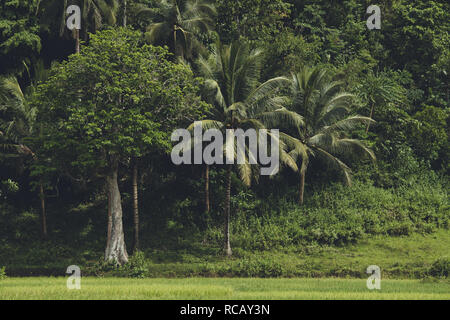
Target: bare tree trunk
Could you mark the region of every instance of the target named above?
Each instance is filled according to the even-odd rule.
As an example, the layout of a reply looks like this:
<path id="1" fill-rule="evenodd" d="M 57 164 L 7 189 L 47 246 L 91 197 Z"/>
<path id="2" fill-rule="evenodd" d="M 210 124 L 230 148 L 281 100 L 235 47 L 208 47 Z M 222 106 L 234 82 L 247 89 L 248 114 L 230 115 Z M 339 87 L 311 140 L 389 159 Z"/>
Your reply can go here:
<path id="1" fill-rule="evenodd" d="M 232 252 L 230 244 L 230 233 L 229 229 L 230 223 L 230 209 L 231 203 L 230 205 L 231 199 L 231 173 L 232 173 L 231 169 L 232 169 L 231 165 L 228 165 L 227 171 L 226 184 L 226 191 L 225 216 L 224 237 L 224 249 L 225 253 L 229 258 L 232 254 Z"/>
<path id="2" fill-rule="evenodd" d="M 177 43 L 176 26 L 174 26 L 174 33 L 173 31 L 174 37 L 174 53 L 176 57 L 177 55 Z"/>
<path id="3" fill-rule="evenodd" d="M 372 105 L 370 114 L 369 118 L 373 119 L 371 118 L 373 118 L 374 110 L 374 105 Z M 366 135 L 369 131 L 370 127 L 370 121 L 368 121 L 366 129 Z"/>
<path id="4" fill-rule="evenodd" d="M 299 204 L 302 205 L 303 205 L 304 201 L 304 196 L 305 182 L 305 178 L 306 172 L 301 172 L 300 175 L 300 182 L 299 199 Z"/>
<path id="5" fill-rule="evenodd" d="M 75 49 L 76 54 L 79 54 L 80 52 L 80 30 L 76 29 L 75 28 L 75 32 L 76 46 L 76 51 Z"/>
<path id="6" fill-rule="evenodd" d="M 124 0 L 124 4 L 123 19 L 123 26 L 126 27 L 127 27 L 127 0 Z"/>
<path id="7" fill-rule="evenodd" d="M 47 238 L 48 234 L 47 229 L 46 208 L 45 203 L 45 197 L 43 185 L 42 181 L 41 180 L 39 188 L 41 207 L 41 215 L 42 229 L 41 229 L 43 237 L 46 238 Z"/>
<path id="8" fill-rule="evenodd" d="M 133 200 L 134 222 L 134 236 L 133 251 L 134 253 L 139 250 L 139 231 L 140 227 L 139 222 L 139 217 L 138 196 L 138 168 L 137 164 L 134 164 L 133 169 Z"/>
<path id="9" fill-rule="evenodd" d="M 107 185 L 106 192 L 107 194 L 108 208 L 107 233 L 107 243 L 106 247 L 109 247 L 110 245 L 111 236 L 112 228 L 112 203 L 111 199 L 112 199 L 110 191 L 108 186 Z"/>
<path id="10" fill-rule="evenodd" d="M 118 264 L 122 265 L 128 262 L 128 256 L 125 244 L 123 227 L 122 216 L 123 215 L 122 210 L 121 197 L 118 184 L 118 162 L 116 158 L 111 166 L 107 178 L 107 185 L 111 198 L 111 213 L 112 219 L 111 238 L 105 252 L 105 261 L 112 261 Z"/>
<path id="11" fill-rule="evenodd" d="M 210 212 L 210 204 L 209 185 L 209 165 L 206 165 L 205 170 L 205 212 L 208 213 Z"/>

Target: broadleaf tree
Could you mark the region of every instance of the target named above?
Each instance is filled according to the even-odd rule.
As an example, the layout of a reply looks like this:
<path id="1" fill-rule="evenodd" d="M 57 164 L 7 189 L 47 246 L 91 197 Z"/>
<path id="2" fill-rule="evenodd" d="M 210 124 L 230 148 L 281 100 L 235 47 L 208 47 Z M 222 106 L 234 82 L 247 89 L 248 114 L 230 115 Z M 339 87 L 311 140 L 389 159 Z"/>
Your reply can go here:
<path id="1" fill-rule="evenodd" d="M 73 167 L 97 167 L 104 178 L 110 198 L 112 221 L 111 235 L 105 253 L 105 260 L 124 265 L 128 260 L 122 221 L 122 205 L 118 182 L 120 164 L 130 157 L 138 158 L 153 151 L 167 150 L 171 147 L 170 138 L 171 131 L 180 123 L 191 121 L 199 116 L 205 103 L 201 102 L 197 95 L 198 80 L 186 66 L 169 62 L 167 49 L 144 44 L 142 33 L 124 28 L 103 31 L 91 36 L 91 42 L 80 54 L 70 56 L 68 60 L 54 67 L 50 79 L 38 88 L 35 100 L 39 106 L 41 121 L 49 121 L 43 131 L 44 147 L 54 154 L 62 154 L 70 148 L 73 157 L 69 160 Z"/>

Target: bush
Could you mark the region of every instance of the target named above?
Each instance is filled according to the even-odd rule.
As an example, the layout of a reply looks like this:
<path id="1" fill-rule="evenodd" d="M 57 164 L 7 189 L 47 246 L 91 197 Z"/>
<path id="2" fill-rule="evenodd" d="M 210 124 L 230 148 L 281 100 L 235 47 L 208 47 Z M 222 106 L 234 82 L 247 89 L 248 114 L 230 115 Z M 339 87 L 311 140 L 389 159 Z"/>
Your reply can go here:
<path id="1" fill-rule="evenodd" d="M 263 277 L 261 278 L 270 277 L 279 277 L 285 275 L 286 271 L 282 263 L 273 259 L 266 257 L 254 257 L 240 260 L 234 265 L 232 267 L 233 274 L 243 277 Z"/>
<path id="2" fill-rule="evenodd" d="M 287 199 L 278 199 L 268 198 L 263 204 L 255 201 L 256 207 L 248 210 L 253 205 L 247 202 L 244 206 L 236 205 L 236 213 L 231 224 L 231 235 L 232 247 L 248 250 L 283 250 L 288 247 L 302 247 L 306 244 L 333 245 L 339 246 L 355 242 L 367 236 L 376 235 L 405 236 L 415 232 L 422 233 L 432 233 L 438 228 L 448 228 L 450 215 L 446 190 L 436 182 L 418 181 L 412 185 L 393 189 L 384 189 L 373 186 L 370 182 L 363 183 L 355 181 L 353 187 L 349 188 L 339 184 L 317 190 L 307 198 L 305 205 L 301 207 Z M 218 225 L 206 231 L 206 239 L 220 246 L 222 239 L 222 226 Z M 252 201 L 249 196 L 247 201 Z"/>
<path id="3" fill-rule="evenodd" d="M 129 277 L 134 278 L 146 278 L 149 274 L 149 262 L 147 261 L 144 253 L 138 250 L 134 255 L 130 257 L 128 263 L 119 268 L 118 273 L 121 276 Z"/>
<path id="4" fill-rule="evenodd" d="M 430 276 L 443 278 L 443 277 L 447 278 L 449 274 L 450 270 L 450 258 L 446 257 L 438 259 L 432 264 L 432 265 L 429 271 Z"/>
<path id="5" fill-rule="evenodd" d="M 115 262 L 106 261 L 102 258 L 90 265 L 87 265 L 85 273 L 87 275 L 100 277 L 109 276 L 121 277 L 140 278 L 144 278 L 149 276 L 149 262 L 146 258 L 144 252 L 139 251 L 133 255 L 129 257 L 128 263 L 122 266 L 118 266 Z"/>
<path id="6" fill-rule="evenodd" d="M 6 267 L 1 267 L 0 270 L 0 280 L 3 280 L 7 278 L 5 270 Z"/>
<path id="7" fill-rule="evenodd" d="M 113 275 L 113 273 L 118 271 L 119 267 L 113 262 L 103 260 L 105 258 L 101 258 L 99 259 L 93 263 L 86 266 L 84 274 L 88 276 L 105 277 L 103 276 L 109 275 Z"/>

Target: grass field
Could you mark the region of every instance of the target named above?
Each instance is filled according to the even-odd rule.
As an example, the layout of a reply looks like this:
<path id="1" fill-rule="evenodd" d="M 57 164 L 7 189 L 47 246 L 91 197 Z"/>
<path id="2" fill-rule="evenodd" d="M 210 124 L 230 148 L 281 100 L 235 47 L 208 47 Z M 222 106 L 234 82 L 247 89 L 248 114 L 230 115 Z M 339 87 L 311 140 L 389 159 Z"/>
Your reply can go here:
<path id="1" fill-rule="evenodd" d="M 182 278 L 201 277 L 226 278 L 253 277 L 257 278 L 276 277 L 299 278 L 366 278 L 366 268 L 370 265 L 380 265 L 383 279 L 420 279 L 429 275 L 427 273 L 434 261 L 441 258 L 450 257 L 450 230 L 439 230 L 432 234 L 415 234 L 400 237 L 376 236 L 361 240 L 357 243 L 340 247 L 311 245 L 263 251 L 245 251 L 239 248 L 234 248 L 233 259 L 223 258 L 222 249 L 201 244 L 177 250 L 147 249 L 145 255 L 148 263 L 146 276 L 153 278 Z M 25 250 L 16 250 L 7 255 L 0 255 L 0 268 L 5 265 L 7 274 L 11 277 L 36 276 L 64 276 L 67 266 L 74 264 L 80 266 L 84 275 L 98 275 L 88 270 L 86 260 L 69 250 L 62 250 L 63 254 L 59 252 L 48 253 L 49 247 L 43 247 L 32 253 L 35 257 L 39 251 L 39 257 L 44 257 L 45 261 L 33 261 L 28 258 L 31 253 Z M 97 259 L 103 254 L 98 252 Z"/>
<path id="2" fill-rule="evenodd" d="M 299 299 L 359 299 L 374 299 L 378 300 L 387 299 L 427 299 L 450 300 L 450 281 L 446 280 L 423 281 L 419 280 L 381 280 L 381 290 L 370 291 L 366 287 L 366 279 L 301 279 L 297 278 L 289 279 L 248 279 L 236 278 L 230 279 L 218 278 L 154 279 L 93 278 L 83 278 L 81 284 L 81 290 L 67 290 L 65 278 L 9 278 L 0 282 L 0 300 L 11 299 L 118 299 L 137 299 L 152 300 L 156 299 L 207 300 L 244 300 L 273 299 L 278 300 Z"/>

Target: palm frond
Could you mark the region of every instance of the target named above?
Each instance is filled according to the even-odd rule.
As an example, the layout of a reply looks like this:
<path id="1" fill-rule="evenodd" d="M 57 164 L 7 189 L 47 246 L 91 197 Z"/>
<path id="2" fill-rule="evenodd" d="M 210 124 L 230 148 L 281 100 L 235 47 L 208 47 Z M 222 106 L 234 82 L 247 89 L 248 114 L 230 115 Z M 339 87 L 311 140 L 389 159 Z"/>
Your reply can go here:
<path id="1" fill-rule="evenodd" d="M 272 128 L 300 128 L 304 127 L 305 123 L 303 117 L 296 112 L 290 111 L 285 108 L 281 108 L 274 111 L 264 112 L 258 115 L 257 118 L 261 120 L 267 127 Z"/>
<path id="2" fill-rule="evenodd" d="M 205 131 L 211 129 L 217 129 L 221 131 L 223 130 L 224 126 L 224 125 L 222 122 L 214 120 L 200 120 L 202 121 L 197 121 L 201 123 L 203 131 Z M 191 132 L 193 131 L 195 126 L 197 122 L 195 122 L 188 126 L 187 130 Z"/>
<path id="3" fill-rule="evenodd" d="M 366 146 L 360 141 L 356 139 L 339 139 L 333 143 L 333 149 L 335 153 L 344 154 L 351 154 L 356 155 L 360 157 L 368 156 L 372 161 L 376 161 L 376 157 L 373 151 Z"/>
<path id="4" fill-rule="evenodd" d="M 314 147 L 317 152 L 316 154 L 321 157 L 328 163 L 333 167 L 340 170 L 342 172 L 344 176 L 344 180 L 348 186 L 351 186 L 351 169 L 343 162 L 338 158 L 329 153 L 323 149 L 318 147 Z"/>
<path id="5" fill-rule="evenodd" d="M 368 117 L 365 117 L 357 115 L 356 116 L 352 116 L 341 120 L 336 122 L 329 126 L 326 126 L 319 130 L 319 133 L 326 134 L 336 131 L 341 130 L 350 130 L 355 128 L 360 124 L 372 123 L 376 122 L 372 119 Z"/>
<path id="6" fill-rule="evenodd" d="M 157 22 L 159 23 L 154 23 L 148 26 L 145 35 L 146 40 L 149 42 L 154 44 L 159 42 L 170 34 L 171 30 L 169 25 L 165 22 Z"/>

